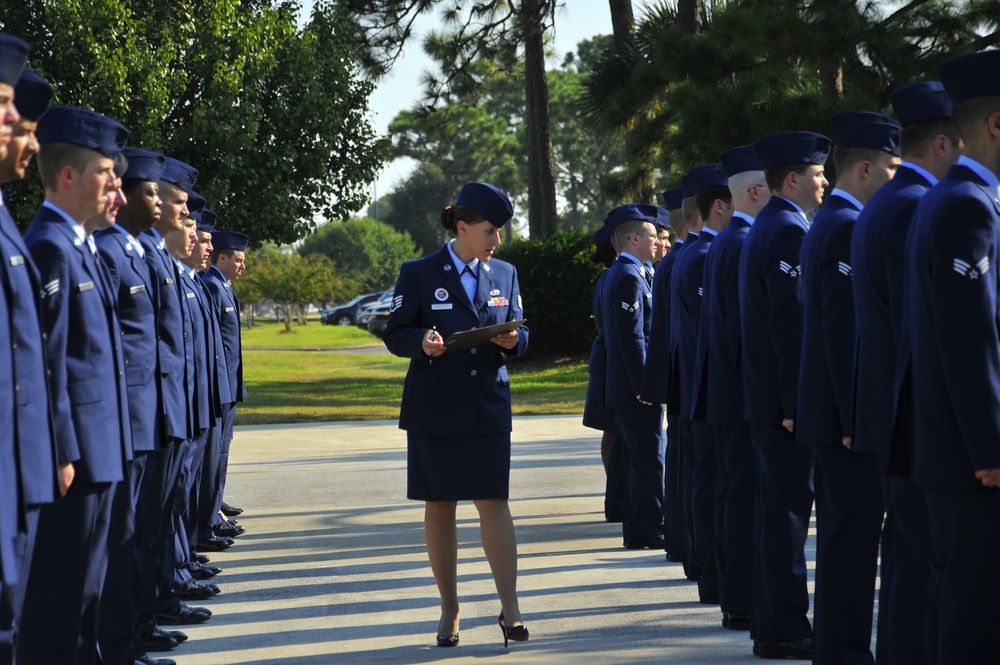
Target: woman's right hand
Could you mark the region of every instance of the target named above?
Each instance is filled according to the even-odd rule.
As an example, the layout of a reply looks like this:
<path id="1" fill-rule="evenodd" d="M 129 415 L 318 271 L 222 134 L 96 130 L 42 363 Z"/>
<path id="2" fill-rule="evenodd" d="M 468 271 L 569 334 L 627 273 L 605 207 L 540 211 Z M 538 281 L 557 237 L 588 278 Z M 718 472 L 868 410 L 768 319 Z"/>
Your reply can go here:
<path id="1" fill-rule="evenodd" d="M 425 332 L 422 341 L 422 348 L 423 352 L 426 356 L 435 357 L 440 356 L 444 351 L 444 341 L 440 334 L 434 329 L 430 329 Z"/>

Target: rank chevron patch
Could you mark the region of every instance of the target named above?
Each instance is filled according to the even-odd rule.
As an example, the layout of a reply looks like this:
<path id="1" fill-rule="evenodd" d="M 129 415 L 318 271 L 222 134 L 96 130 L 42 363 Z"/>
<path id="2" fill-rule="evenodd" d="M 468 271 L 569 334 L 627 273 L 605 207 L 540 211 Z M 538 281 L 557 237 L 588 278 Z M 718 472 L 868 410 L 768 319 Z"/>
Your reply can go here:
<path id="1" fill-rule="evenodd" d="M 959 274 L 971 280 L 978 280 L 981 275 L 985 275 L 988 272 L 990 265 L 988 257 L 984 257 L 973 265 L 959 258 L 955 258 L 953 262 L 953 269 Z"/>
<path id="2" fill-rule="evenodd" d="M 852 274 L 852 268 L 850 264 L 840 261 L 842 262 L 838 262 L 838 271 L 842 274 L 850 278 Z"/>
<path id="3" fill-rule="evenodd" d="M 639 307 L 639 301 L 635 301 L 634 303 L 630 305 L 625 302 L 621 302 L 621 305 L 624 310 L 630 313 L 633 313 L 637 311 Z"/>
<path id="4" fill-rule="evenodd" d="M 796 278 L 801 274 L 801 265 L 793 266 L 782 259 L 779 263 L 779 268 L 782 272 L 786 273 L 789 277 Z"/>

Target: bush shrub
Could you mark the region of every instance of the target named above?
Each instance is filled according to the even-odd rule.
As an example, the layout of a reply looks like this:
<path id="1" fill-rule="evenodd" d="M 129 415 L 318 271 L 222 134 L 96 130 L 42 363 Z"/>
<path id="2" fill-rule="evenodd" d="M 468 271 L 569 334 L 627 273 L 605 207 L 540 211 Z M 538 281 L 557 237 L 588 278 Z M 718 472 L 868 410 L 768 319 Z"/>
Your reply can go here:
<path id="1" fill-rule="evenodd" d="M 576 355 L 588 353 L 596 332 L 593 318 L 592 305 L 593 289 L 604 267 L 591 263 L 590 257 L 594 250 L 592 234 L 578 229 L 557 232 L 542 239 L 519 239 L 498 249 L 497 257 L 514 265 L 517 269 L 524 310 L 530 332 L 529 357 L 543 355 Z"/>

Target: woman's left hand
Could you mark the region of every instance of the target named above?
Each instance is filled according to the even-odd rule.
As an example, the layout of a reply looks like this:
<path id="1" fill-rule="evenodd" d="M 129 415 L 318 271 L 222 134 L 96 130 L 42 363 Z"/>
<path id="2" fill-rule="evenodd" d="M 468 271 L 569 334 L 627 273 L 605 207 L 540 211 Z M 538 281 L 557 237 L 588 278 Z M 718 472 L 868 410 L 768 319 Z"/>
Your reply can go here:
<path id="1" fill-rule="evenodd" d="M 508 350 L 515 348 L 518 342 L 518 333 L 516 329 L 507 333 L 502 333 L 493 337 L 490 341 Z"/>

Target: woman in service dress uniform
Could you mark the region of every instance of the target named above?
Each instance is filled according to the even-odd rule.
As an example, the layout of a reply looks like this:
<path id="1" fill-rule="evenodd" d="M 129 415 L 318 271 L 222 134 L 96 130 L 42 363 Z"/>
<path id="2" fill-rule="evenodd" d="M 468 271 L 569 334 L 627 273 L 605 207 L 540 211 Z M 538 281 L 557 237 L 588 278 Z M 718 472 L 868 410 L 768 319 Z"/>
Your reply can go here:
<path id="1" fill-rule="evenodd" d="M 516 597 L 517 560 L 516 541 L 508 503 L 510 458 L 511 404 L 505 357 L 523 354 L 529 341 L 525 325 L 469 349 L 445 351 L 444 340 L 453 333 L 523 319 L 516 269 L 508 263 L 491 258 L 500 241 L 500 228 L 512 218 L 513 208 L 505 193 L 486 183 L 467 183 L 462 189 L 454 205 L 442 210 L 442 225 L 455 237 L 436 254 L 406 263 L 401 268 L 384 337 L 385 344 L 391 353 L 411 359 L 404 386 L 399 427 L 407 431 L 408 455 L 407 498 L 425 502 L 425 536 L 431 567 L 441 598 L 442 611 L 437 634 L 437 646 L 454 646 L 458 644 L 457 545 L 456 507 L 459 500 L 472 500 L 479 513 L 483 545 L 503 609 L 498 620 L 505 642 L 528 640 Z"/>

